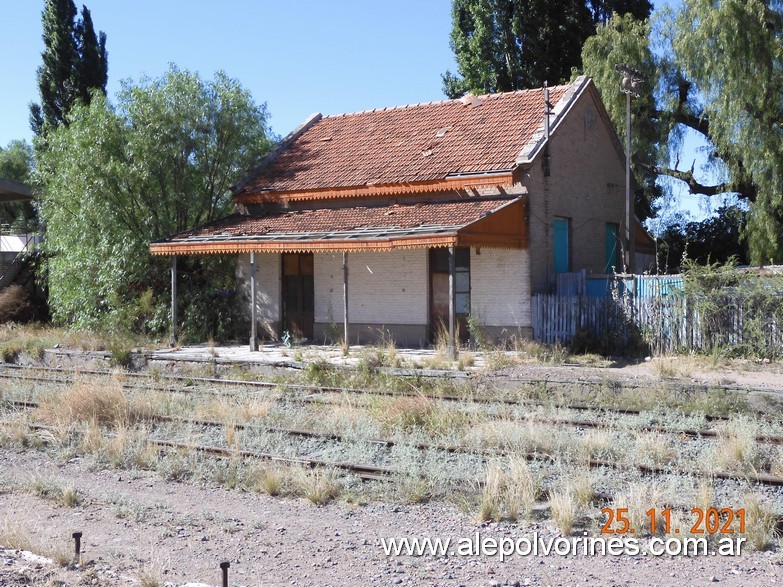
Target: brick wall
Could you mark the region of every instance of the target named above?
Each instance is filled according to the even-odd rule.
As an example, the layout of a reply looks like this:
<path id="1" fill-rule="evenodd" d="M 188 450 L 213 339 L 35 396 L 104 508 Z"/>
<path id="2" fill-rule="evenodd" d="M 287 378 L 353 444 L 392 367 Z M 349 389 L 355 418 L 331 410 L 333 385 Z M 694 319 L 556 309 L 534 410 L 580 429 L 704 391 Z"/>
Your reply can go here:
<path id="1" fill-rule="evenodd" d="M 348 254 L 349 280 L 349 317 L 351 322 L 383 324 L 426 324 L 428 311 L 427 292 L 427 251 L 423 249 L 373 253 L 361 253 L 353 252 Z M 336 322 L 343 322 L 343 287 L 342 254 L 315 254 L 315 322 L 327 322 L 330 318 Z"/>
<path id="2" fill-rule="evenodd" d="M 571 218 L 571 271 L 577 271 L 583 268 L 595 273 L 603 273 L 605 260 L 605 223 L 610 222 L 623 226 L 625 214 L 625 180 L 624 159 L 618 152 L 613 140 L 613 132 L 601 106 L 594 101 L 592 89 L 584 92 L 560 125 L 553 133 L 550 140 L 550 177 L 544 177 L 541 167 L 541 153 L 531 165 L 528 178 L 522 180 L 529 190 L 530 206 L 530 254 L 532 274 L 532 293 L 546 292 L 554 280 L 552 220 L 556 215 Z"/>
<path id="3" fill-rule="evenodd" d="M 529 255 L 527 250 L 490 249 L 482 248 L 479 255 L 475 249 L 471 249 L 471 312 L 483 326 L 490 327 L 498 336 L 501 329 L 505 329 L 508 334 L 518 334 L 521 328 L 524 331 L 531 326 L 531 306 L 529 272 Z"/>

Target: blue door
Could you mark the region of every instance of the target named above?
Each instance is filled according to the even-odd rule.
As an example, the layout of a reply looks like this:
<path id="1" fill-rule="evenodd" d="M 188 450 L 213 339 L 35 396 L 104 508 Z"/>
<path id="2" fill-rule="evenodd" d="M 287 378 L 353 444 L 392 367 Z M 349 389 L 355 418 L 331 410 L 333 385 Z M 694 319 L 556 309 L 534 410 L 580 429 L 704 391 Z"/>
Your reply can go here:
<path id="1" fill-rule="evenodd" d="M 615 272 L 620 272 L 621 268 L 618 261 L 619 258 L 618 225 L 613 223 L 607 223 L 605 231 L 605 267 L 604 272 L 608 274 Z"/>
<path id="2" fill-rule="evenodd" d="M 554 271 L 558 273 L 570 272 L 570 245 L 569 238 L 570 220 L 566 218 L 555 218 L 553 224 L 554 246 Z"/>

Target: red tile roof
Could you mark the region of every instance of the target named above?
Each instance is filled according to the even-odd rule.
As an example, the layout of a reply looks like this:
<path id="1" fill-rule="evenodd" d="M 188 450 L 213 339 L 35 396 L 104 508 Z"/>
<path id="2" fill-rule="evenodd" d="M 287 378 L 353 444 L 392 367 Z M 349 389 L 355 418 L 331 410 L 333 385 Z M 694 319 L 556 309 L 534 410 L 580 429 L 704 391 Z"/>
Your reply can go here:
<path id="1" fill-rule="evenodd" d="M 515 220 L 519 215 L 521 198 L 493 198 L 481 197 L 455 201 L 366 207 L 324 208 L 296 210 L 280 210 L 257 215 L 233 215 L 153 243 L 150 248 L 153 254 L 224 253 L 258 251 L 371 250 L 388 250 L 399 247 L 407 248 L 421 246 L 445 246 L 457 243 L 459 229 L 476 226 L 495 213 L 501 214 L 510 213 Z M 479 246 L 495 246 L 517 248 L 522 247 L 522 236 L 515 233 L 511 239 L 505 239 L 499 234 L 492 233 L 487 235 Z M 481 239 L 481 230 L 473 237 Z"/>
<path id="2" fill-rule="evenodd" d="M 263 191 L 282 192 L 440 180 L 451 174 L 479 173 L 514 169 L 519 153 L 542 127 L 544 111 L 543 88 L 483 96 L 472 100 L 452 100 L 324 117 L 316 121 L 238 187 L 236 195 L 258 193 Z M 555 104 L 562 98 L 570 86 L 550 87 L 550 103 Z"/>
<path id="3" fill-rule="evenodd" d="M 178 234 L 164 240 L 171 241 L 196 237 L 225 236 L 246 236 L 321 233 L 371 228 L 407 229 L 425 226 L 451 227 L 467 225 L 509 202 L 508 198 L 470 198 L 459 201 L 383 205 L 385 206 L 304 209 L 300 210 L 277 210 L 255 215 L 236 214 Z"/>

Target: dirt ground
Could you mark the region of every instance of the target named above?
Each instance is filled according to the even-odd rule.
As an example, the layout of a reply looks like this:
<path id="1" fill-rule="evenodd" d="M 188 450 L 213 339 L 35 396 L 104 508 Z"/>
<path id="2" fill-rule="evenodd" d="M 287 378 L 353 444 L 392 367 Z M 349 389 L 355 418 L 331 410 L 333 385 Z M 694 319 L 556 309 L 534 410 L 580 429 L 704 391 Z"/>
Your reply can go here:
<path id="1" fill-rule="evenodd" d="M 50 563 L 26 559 L 20 552 L 0 551 L 0 585 L 138 585 L 144 573 L 155 574 L 174 585 L 193 583 L 220 585 L 220 561 L 230 561 L 230 585 L 263 586 L 301 585 L 334 586 L 362 585 L 473 586 L 506 585 L 694 585 L 769 586 L 783 583 L 783 567 L 779 553 L 755 552 L 736 557 L 704 556 L 695 557 L 605 556 L 512 556 L 502 562 L 496 557 L 385 557 L 380 542 L 382 538 L 413 536 L 473 537 L 477 531 L 490 538 L 554 535 L 555 529 L 540 525 L 478 524 L 454 506 L 436 504 L 403 506 L 384 504 L 353 505 L 338 501 L 319 508 L 304 500 L 243 493 L 212 486 L 198 486 L 167 482 L 150 473 L 87 470 L 79 460 L 59 466 L 40 453 L 2 450 L 0 456 L 3 474 L 20 480 L 33 474 L 68 479 L 85 498 L 77 508 L 66 508 L 19 491 L 0 495 L 0 511 L 7 522 L 19 526 L 36 543 L 72 549 L 71 532 L 83 531 L 82 567 L 68 571 Z"/>
<path id="2" fill-rule="evenodd" d="M 381 540 L 398 537 L 451 537 L 454 541 L 479 535 L 484 539 L 555 538 L 558 530 L 546 524 L 477 523 L 471 515 L 450 504 L 400 505 L 376 503 L 358 505 L 339 500 L 318 508 L 306 500 L 235 491 L 220 486 L 172 482 L 146 471 L 92 470 L 82 458 L 59 464 L 43 452 L 0 449 L 0 488 L 24 484 L 31 476 L 54 477 L 70 482 L 84 499 L 74 508 L 63 507 L 23 491 L 0 491 L 0 526 L 27 535 L 33 544 L 68 553 L 73 547 L 71 532 L 83 531 L 81 564 L 67 568 L 21 551 L 0 549 L 0 585 L 143 585 L 221 585 L 220 561 L 230 561 L 229 584 L 233 586 L 301 586 L 396 585 L 436 586 L 545 585 L 703 585 L 762 586 L 783 584 L 782 549 L 731 556 L 568 555 L 511 556 L 502 561 L 496 556 L 385 556 Z M 553 379 L 620 377 L 627 381 L 658 377 L 680 369 L 676 375 L 689 381 L 783 389 L 781 370 L 774 365 L 725 366 L 717 371 L 680 363 L 663 368 L 647 362 L 621 369 L 541 366 L 513 370 L 508 376 L 549 376 Z"/>

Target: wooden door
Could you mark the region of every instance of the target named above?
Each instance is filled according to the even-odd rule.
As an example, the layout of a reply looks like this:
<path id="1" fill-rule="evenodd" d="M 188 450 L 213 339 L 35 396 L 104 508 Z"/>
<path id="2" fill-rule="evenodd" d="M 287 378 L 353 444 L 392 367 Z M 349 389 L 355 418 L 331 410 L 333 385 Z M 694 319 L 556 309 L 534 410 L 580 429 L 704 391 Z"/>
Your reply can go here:
<path id="1" fill-rule="evenodd" d="M 313 336 L 314 314 L 314 258 L 312 253 L 292 253 L 282 255 L 282 265 L 283 275 L 282 286 L 283 316 L 283 328 L 298 338 L 312 340 Z"/>
<path id="2" fill-rule="evenodd" d="M 448 249 L 444 248 L 430 249 L 430 327 L 432 340 L 437 340 L 440 331 L 448 332 L 449 308 L 449 284 L 448 261 Z M 464 341 L 468 340 L 469 334 L 467 326 L 467 318 L 470 312 L 470 248 L 456 248 L 455 253 L 455 306 L 457 333 L 459 338 Z"/>

